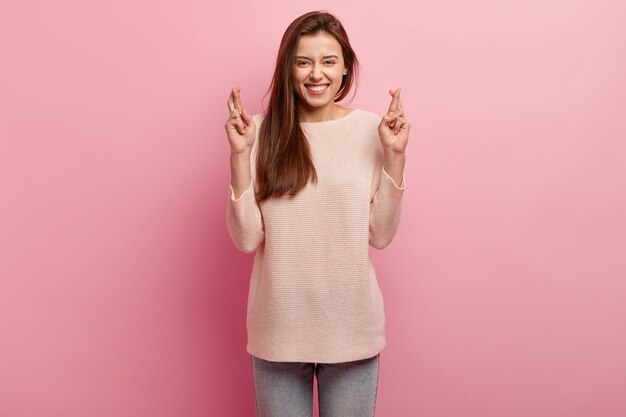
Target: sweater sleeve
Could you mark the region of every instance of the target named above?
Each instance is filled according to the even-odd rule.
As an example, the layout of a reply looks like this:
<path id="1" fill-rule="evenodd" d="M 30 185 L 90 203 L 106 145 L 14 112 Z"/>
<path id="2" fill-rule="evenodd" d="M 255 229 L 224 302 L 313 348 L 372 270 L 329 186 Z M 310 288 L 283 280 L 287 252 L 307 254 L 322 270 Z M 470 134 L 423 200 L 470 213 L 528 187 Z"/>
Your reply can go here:
<path id="1" fill-rule="evenodd" d="M 369 244 L 378 249 L 382 249 L 390 243 L 395 235 L 398 228 L 401 212 L 402 198 L 405 188 L 404 174 L 399 187 L 382 167 L 381 176 L 378 189 L 375 193 L 370 205 L 369 236 Z"/>
<path id="2" fill-rule="evenodd" d="M 264 225 L 261 211 L 254 194 L 253 185 L 252 180 L 249 188 L 242 193 L 239 197 L 235 198 L 234 191 L 230 184 L 230 196 L 228 200 L 227 211 L 227 226 L 230 235 L 237 248 L 246 253 L 251 253 L 255 251 L 264 239 Z"/>
<path id="3" fill-rule="evenodd" d="M 256 175 L 255 170 L 255 164 L 258 141 L 258 133 L 262 120 L 262 115 L 258 114 L 252 116 L 257 127 L 257 136 L 250 154 L 250 168 L 251 172 L 250 181 L 250 186 L 239 196 L 235 196 L 234 190 L 231 184 L 230 187 L 227 209 L 227 227 L 230 235 L 237 248 L 246 253 L 251 253 L 255 251 L 264 240 L 264 223 L 261 209 L 256 199 L 254 188 L 255 179 Z"/>

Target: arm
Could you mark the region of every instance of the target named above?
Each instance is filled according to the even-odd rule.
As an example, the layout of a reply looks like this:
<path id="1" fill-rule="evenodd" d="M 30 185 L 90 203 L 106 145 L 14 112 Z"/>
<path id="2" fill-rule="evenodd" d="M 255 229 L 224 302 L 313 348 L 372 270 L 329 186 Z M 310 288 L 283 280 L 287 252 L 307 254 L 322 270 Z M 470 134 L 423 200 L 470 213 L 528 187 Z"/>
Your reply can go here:
<path id="1" fill-rule="evenodd" d="M 380 249 L 385 247 L 391 242 L 397 231 L 400 218 L 402 197 L 405 189 L 404 176 L 404 170 L 406 158 L 405 152 L 408 141 L 409 125 L 405 118 L 400 99 L 400 88 L 395 91 L 390 91 L 392 99 L 388 112 L 382 119 L 378 129 L 383 149 L 383 166 L 378 187 L 370 204 L 369 244 L 374 247 Z"/>
<path id="2" fill-rule="evenodd" d="M 231 148 L 230 164 L 231 168 L 231 175 L 230 194 L 227 207 L 227 226 L 230 236 L 237 247 L 244 252 L 250 253 L 256 250 L 264 238 L 264 226 L 261 211 L 256 199 L 254 188 L 252 161 L 253 157 L 252 152 L 256 138 L 256 124 L 253 118 L 243 109 L 238 88 L 232 90 L 228 103 L 230 115 L 225 127 Z"/>

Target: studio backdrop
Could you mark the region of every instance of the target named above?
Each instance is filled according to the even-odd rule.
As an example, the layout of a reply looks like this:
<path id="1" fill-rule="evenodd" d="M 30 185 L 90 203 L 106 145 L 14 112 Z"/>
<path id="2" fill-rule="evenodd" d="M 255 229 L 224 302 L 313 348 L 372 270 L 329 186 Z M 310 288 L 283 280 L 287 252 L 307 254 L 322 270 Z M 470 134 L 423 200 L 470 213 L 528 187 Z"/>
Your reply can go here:
<path id="1" fill-rule="evenodd" d="M 401 87 L 405 113 L 411 125 L 405 176 L 406 186 L 399 232 L 385 250 L 371 249 L 385 305 L 388 344 L 381 354 L 377 410 L 378 417 L 623 417 L 626 413 L 626 110 L 626 6 L 619 0 L 439 1 L 334 2 L 274 1 L 3 1 L 0 7 L 0 417 L 155 417 L 254 416 L 254 399 L 250 361 L 246 348 L 246 304 L 252 257 L 237 250 L 227 234 L 225 218 L 230 179 L 229 148 L 224 130 L 229 90 L 238 85 L 249 113 L 263 112 L 281 35 L 291 20 L 310 10 L 327 9 L 343 21 L 363 69 L 355 96 L 347 105 L 385 114 L 391 88 Z"/>

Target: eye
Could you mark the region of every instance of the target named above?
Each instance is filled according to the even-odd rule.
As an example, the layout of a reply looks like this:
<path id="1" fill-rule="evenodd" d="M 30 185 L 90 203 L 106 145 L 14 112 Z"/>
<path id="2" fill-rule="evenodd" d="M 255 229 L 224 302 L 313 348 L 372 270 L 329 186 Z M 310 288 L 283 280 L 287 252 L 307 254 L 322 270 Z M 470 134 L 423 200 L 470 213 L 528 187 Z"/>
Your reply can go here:
<path id="1" fill-rule="evenodd" d="M 301 60 L 297 60 L 296 63 L 297 66 L 303 67 L 308 65 L 308 61 Z"/>
<path id="2" fill-rule="evenodd" d="M 335 60 L 330 59 L 323 62 L 327 65 L 334 65 L 336 63 Z"/>

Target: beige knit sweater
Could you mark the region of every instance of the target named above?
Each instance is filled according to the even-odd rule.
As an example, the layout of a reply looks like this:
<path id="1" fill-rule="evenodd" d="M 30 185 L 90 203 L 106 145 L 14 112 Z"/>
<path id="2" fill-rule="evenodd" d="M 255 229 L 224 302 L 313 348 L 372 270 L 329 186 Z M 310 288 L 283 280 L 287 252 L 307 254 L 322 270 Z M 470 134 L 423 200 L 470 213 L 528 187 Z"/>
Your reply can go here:
<path id="1" fill-rule="evenodd" d="M 381 117 L 369 111 L 355 109 L 342 118 L 328 121 L 301 124 L 310 146 L 318 177 L 317 184 L 311 182 L 293 198 L 276 198 L 257 203 L 254 193 L 256 141 L 251 152 L 252 182 L 249 189 L 236 199 L 231 185 L 227 209 L 227 226 L 235 245 L 247 254 L 256 251 L 250 282 L 247 309 L 248 353 L 268 361 L 334 363 L 369 358 L 380 352 L 386 344 L 383 299 L 369 254 L 369 245 L 381 249 L 388 245 L 395 235 L 399 223 L 404 181 L 398 187 L 383 169 L 383 152 L 377 130 Z M 263 115 L 254 115 L 258 131 Z"/>

